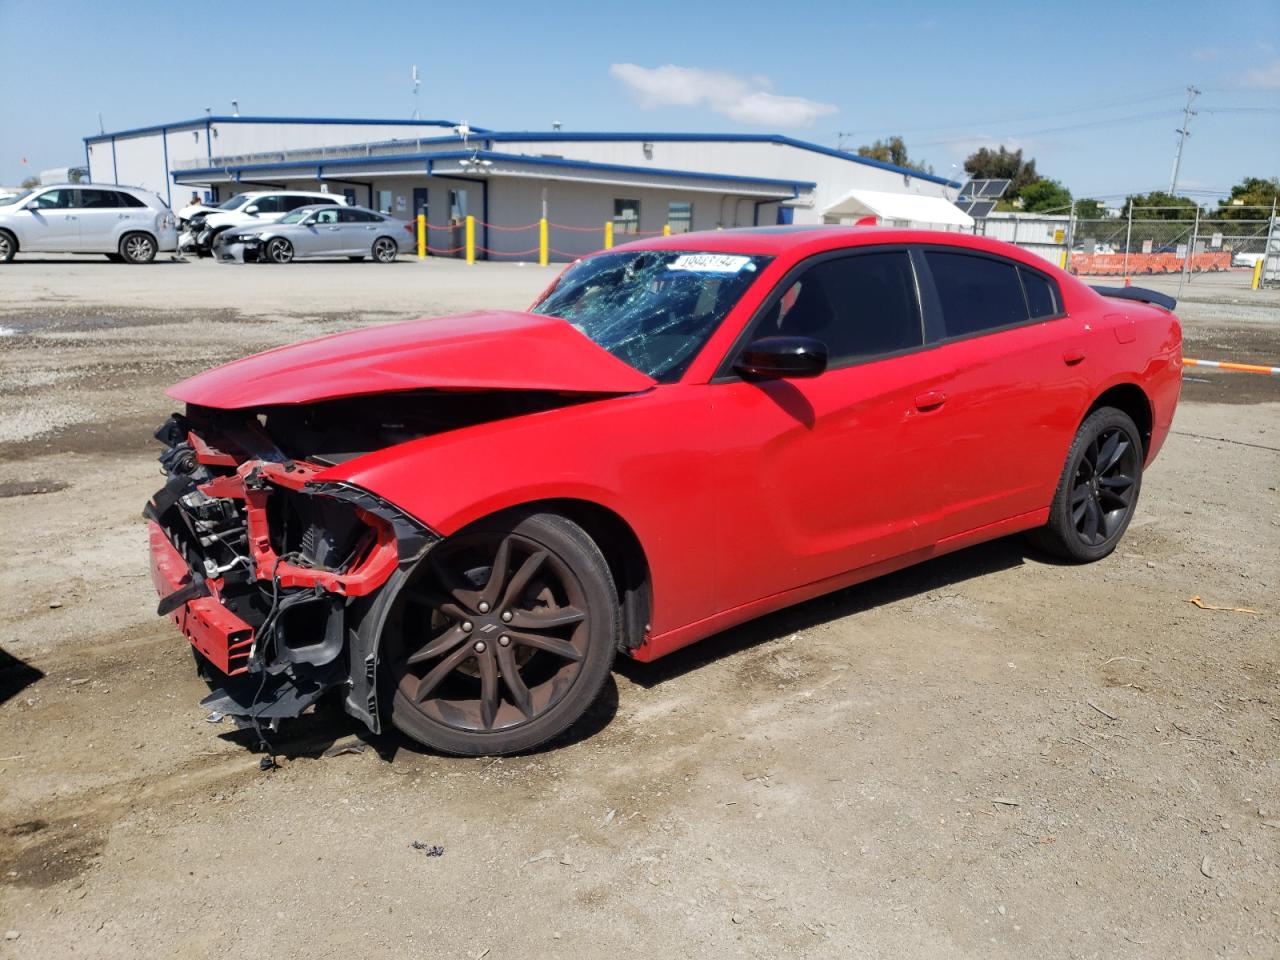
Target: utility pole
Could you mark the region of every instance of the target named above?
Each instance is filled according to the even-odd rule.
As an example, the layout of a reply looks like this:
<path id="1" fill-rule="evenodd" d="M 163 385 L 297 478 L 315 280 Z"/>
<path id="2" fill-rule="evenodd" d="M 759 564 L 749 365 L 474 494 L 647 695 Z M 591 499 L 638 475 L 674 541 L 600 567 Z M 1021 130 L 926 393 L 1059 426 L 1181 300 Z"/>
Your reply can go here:
<path id="1" fill-rule="evenodd" d="M 1189 126 L 1190 118 L 1198 114 L 1191 109 L 1193 101 L 1202 91 L 1190 84 L 1187 88 L 1188 97 L 1184 110 L 1184 117 L 1181 128 L 1175 131 L 1178 135 L 1178 140 L 1176 148 L 1170 187 L 1169 191 L 1170 195 L 1176 195 L 1177 186 L 1183 149 L 1186 138 L 1190 135 Z"/>
<path id="2" fill-rule="evenodd" d="M 845 139 L 854 135 L 853 132 L 837 132 L 837 150 L 844 152 L 845 150 Z"/>

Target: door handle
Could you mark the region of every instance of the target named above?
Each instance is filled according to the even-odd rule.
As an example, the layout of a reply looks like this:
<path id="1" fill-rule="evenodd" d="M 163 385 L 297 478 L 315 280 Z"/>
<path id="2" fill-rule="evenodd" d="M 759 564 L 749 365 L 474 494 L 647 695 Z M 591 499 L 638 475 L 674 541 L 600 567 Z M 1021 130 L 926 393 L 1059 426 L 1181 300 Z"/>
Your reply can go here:
<path id="1" fill-rule="evenodd" d="M 1063 360 L 1066 365 L 1073 366 L 1079 364 L 1085 359 L 1085 353 L 1079 349 L 1069 349 L 1063 353 Z"/>
<path id="2" fill-rule="evenodd" d="M 925 412 L 935 410 L 943 406 L 947 399 L 946 394 L 938 391 L 930 391 L 917 395 L 914 399 L 915 405 L 918 411 Z"/>

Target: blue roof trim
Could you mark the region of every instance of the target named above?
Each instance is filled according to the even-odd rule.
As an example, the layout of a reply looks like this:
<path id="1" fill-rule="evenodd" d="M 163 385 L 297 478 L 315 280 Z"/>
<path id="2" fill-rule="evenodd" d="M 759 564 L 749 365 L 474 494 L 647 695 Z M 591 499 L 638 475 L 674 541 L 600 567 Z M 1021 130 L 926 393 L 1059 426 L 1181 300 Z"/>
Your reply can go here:
<path id="1" fill-rule="evenodd" d="M 211 174 L 228 174 L 234 171 L 236 176 L 249 172 L 289 169 L 306 169 L 316 165 L 318 174 L 329 168 L 385 166 L 436 160 L 465 159 L 473 157 L 536 166 L 595 170 L 606 172 L 691 179 L 727 183 L 745 183 L 784 188 L 794 191 L 816 188 L 816 183 L 812 182 L 650 167 L 612 164 L 486 151 L 463 150 L 334 159 L 327 161 L 305 160 L 184 169 L 173 172 L 173 178 L 205 176 Z"/>
<path id="2" fill-rule="evenodd" d="M 141 135 L 169 130 L 180 130 L 199 127 L 212 123 L 266 123 L 289 124 L 419 126 L 452 127 L 459 125 L 453 121 L 428 119 L 420 120 L 355 118 L 251 116 L 220 116 L 205 116 L 193 119 L 102 133 L 81 138 L 87 143 L 109 140 L 113 137 L 124 137 Z M 472 127 L 474 133 L 487 133 L 485 129 Z"/>
<path id="3" fill-rule="evenodd" d="M 594 142 L 621 141 L 688 142 L 768 142 L 780 144 L 919 178 L 927 181 L 958 188 L 961 184 L 939 176 L 860 156 L 780 134 L 741 134 L 634 132 L 606 133 L 593 132 L 535 131 L 523 132 L 504 131 L 485 134 L 487 138 L 496 141 L 525 140 L 531 142 L 571 141 Z"/>

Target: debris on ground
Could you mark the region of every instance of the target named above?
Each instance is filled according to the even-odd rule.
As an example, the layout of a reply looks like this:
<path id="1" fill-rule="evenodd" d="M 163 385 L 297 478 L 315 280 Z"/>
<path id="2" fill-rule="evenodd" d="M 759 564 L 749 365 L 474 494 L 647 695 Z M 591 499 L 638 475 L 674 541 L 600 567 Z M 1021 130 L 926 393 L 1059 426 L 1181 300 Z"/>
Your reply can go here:
<path id="1" fill-rule="evenodd" d="M 327 759 L 346 754 L 360 754 L 364 752 L 366 744 L 357 737 L 354 736 L 346 740 L 337 742 L 321 754 L 321 759 Z"/>
<path id="2" fill-rule="evenodd" d="M 993 797 L 990 802 L 997 805 L 1010 806 L 1020 806 L 1021 802 L 1014 799 L 1002 797 Z"/>
<path id="3" fill-rule="evenodd" d="M 221 723 L 225 715 L 217 711 L 213 711 L 204 718 L 207 723 Z"/>
<path id="4" fill-rule="evenodd" d="M 1200 872 L 1207 878 L 1213 879 L 1215 875 L 1212 863 L 1209 856 L 1205 855 L 1202 859 L 1200 866 Z"/>
<path id="5" fill-rule="evenodd" d="M 259 762 L 259 769 L 264 772 L 274 769 L 279 769 L 279 765 L 273 756 L 267 756 L 261 758 Z"/>
<path id="6" fill-rule="evenodd" d="M 1221 606 L 1208 604 L 1202 600 L 1201 596 L 1197 595 L 1188 599 L 1187 602 L 1192 604 L 1200 609 L 1212 611 L 1216 611 L 1233 612 L 1245 614 L 1260 615 L 1259 611 L 1251 608 Z"/>
<path id="7" fill-rule="evenodd" d="M 415 840 L 410 843 L 411 847 L 415 850 L 422 851 L 428 857 L 439 857 L 443 855 L 444 851 L 444 847 L 439 845 L 432 845 L 422 841 Z"/>

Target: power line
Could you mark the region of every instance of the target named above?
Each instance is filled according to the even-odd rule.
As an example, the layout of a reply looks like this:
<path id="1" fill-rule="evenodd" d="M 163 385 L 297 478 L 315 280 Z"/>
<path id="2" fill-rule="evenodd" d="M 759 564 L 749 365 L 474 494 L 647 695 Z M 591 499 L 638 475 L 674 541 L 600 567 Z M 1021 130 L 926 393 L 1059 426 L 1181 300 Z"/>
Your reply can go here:
<path id="1" fill-rule="evenodd" d="M 981 135 L 972 135 L 913 144 L 917 147 L 939 146 L 957 143 L 964 143 L 979 139 L 1002 140 L 1082 129 L 1099 127 L 1121 123 L 1129 123 L 1178 115 L 1168 110 L 1149 113 L 1131 115 L 1028 131 L 996 137 Z"/>

